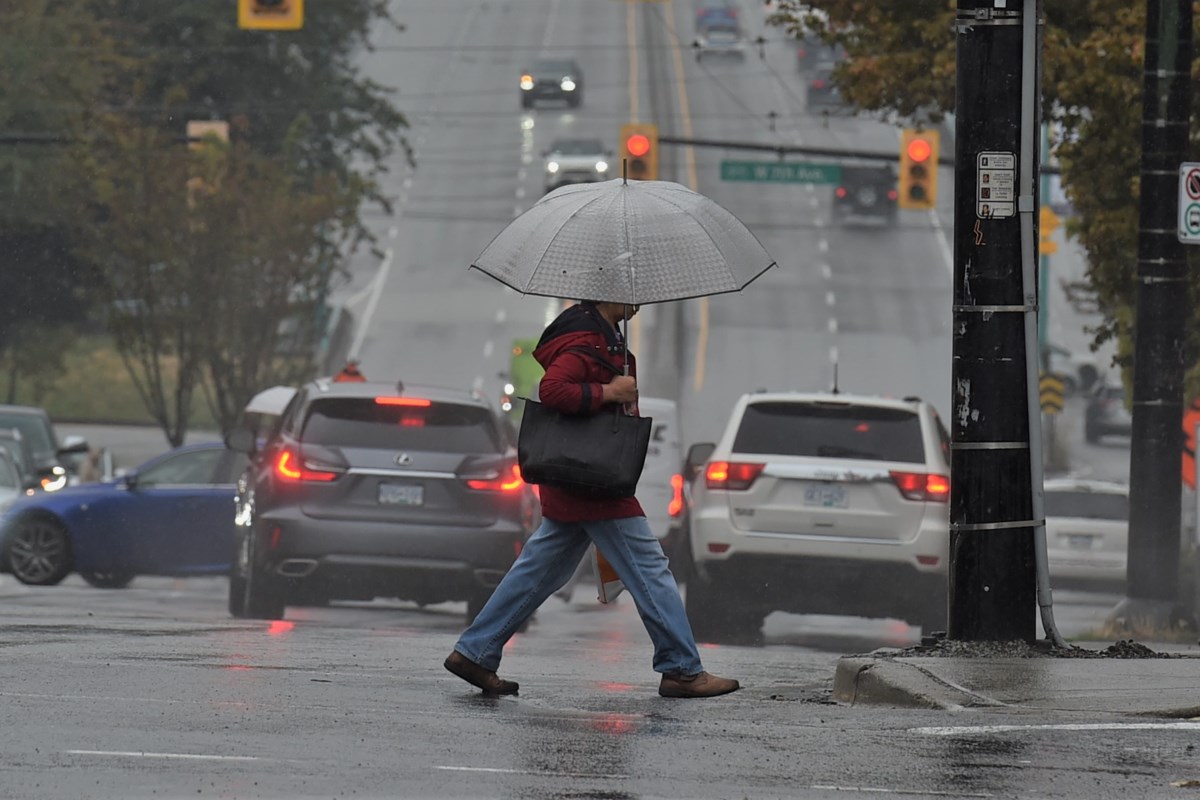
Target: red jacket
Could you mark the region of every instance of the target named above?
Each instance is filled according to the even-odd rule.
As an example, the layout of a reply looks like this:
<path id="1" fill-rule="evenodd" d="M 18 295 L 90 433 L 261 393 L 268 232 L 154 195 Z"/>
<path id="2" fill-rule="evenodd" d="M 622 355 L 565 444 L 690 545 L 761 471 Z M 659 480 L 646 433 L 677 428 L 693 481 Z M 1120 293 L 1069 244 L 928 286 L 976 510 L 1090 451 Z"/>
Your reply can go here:
<path id="1" fill-rule="evenodd" d="M 579 303 L 565 310 L 544 332 L 532 355 L 546 371 L 539 385 L 539 400 L 546 406 L 564 414 L 596 414 L 605 406 L 602 401 L 603 385 L 611 380 L 614 374 L 589 356 L 564 351 L 575 346 L 593 348 L 618 368 L 624 368 L 624 347 L 616 331 L 599 313 L 593 303 Z M 559 522 L 572 522 L 644 516 L 644 512 L 636 498 L 599 498 L 580 495 L 546 485 L 539 489 L 543 516 Z M 636 377 L 636 361 L 631 353 L 629 358 L 629 374 Z M 635 405 L 631 413 L 638 414 Z"/>

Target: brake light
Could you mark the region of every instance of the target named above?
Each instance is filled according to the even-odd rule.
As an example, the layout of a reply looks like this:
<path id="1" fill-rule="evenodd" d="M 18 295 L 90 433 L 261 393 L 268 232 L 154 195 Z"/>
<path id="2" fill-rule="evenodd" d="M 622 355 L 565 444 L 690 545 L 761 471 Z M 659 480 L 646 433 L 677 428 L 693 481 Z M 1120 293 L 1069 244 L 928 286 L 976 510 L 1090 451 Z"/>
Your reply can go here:
<path id="1" fill-rule="evenodd" d="M 847 189 L 843 186 L 839 186 L 835 191 L 836 197 L 840 199 L 845 198 L 848 194 Z"/>
<path id="2" fill-rule="evenodd" d="M 508 473 L 502 472 L 494 477 L 466 479 L 465 483 L 470 489 L 482 491 L 491 491 L 510 492 L 518 490 L 525 484 L 521 476 L 519 465 L 512 464 Z"/>
<path id="3" fill-rule="evenodd" d="M 751 463 L 716 461 L 708 464 L 705 475 L 707 488 L 736 491 L 749 489 L 766 466 L 761 463 Z"/>
<path id="4" fill-rule="evenodd" d="M 670 517 L 675 518 L 679 517 L 682 513 L 684 505 L 683 487 L 684 483 L 682 474 L 675 473 L 671 476 L 670 483 L 672 490 L 672 497 L 668 505 L 668 512 Z"/>
<path id="5" fill-rule="evenodd" d="M 420 407 L 422 408 L 431 406 L 431 401 L 427 399 L 418 398 L 381 396 L 375 398 L 375 403 L 379 405 L 409 407 Z"/>
<path id="6" fill-rule="evenodd" d="M 894 189 L 889 189 L 887 196 L 890 201 L 894 201 L 898 199 L 898 192 Z"/>
<path id="7" fill-rule="evenodd" d="M 933 502 L 944 502 L 948 501 L 950 489 L 950 482 L 947 476 L 937 474 L 915 473 L 895 471 L 891 471 L 890 475 L 903 497 L 907 500 Z"/>
<path id="8" fill-rule="evenodd" d="M 337 479 L 341 475 L 340 471 L 329 469 L 323 469 L 307 463 L 302 463 L 296 453 L 290 449 L 284 449 L 280 454 L 276 464 L 276 473 L 279 478 L 291 482 L 329 482 Z"/>
<path id="9" fill-rule="evenodd" d="M 815 89 L 823 89 L 825 86 L 825 81 L 822 79 L 813 79 L 811 82 L 811 87 Z"/>

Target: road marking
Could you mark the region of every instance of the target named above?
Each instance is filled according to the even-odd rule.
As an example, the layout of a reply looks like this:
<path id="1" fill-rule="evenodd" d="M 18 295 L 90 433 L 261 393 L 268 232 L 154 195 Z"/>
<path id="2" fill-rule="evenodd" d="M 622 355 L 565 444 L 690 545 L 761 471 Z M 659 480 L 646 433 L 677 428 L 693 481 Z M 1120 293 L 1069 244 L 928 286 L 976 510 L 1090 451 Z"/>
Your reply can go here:
<path id="1" fill-rule="evenodd" d="M 484 380 L 482 376 L 476 376 L 473 382 L 473 387 L 474 391 L 479 392 L 483 391 L 484 384 Z"/>
<path id="2" fill-rule="evenodd" d="M 550 45 L 553 39 L 553 35 L 556 17 L 559 9 L 559 0 L 553 0 L 550 11 L 547 16 L 547 26 L 545 30 L 542 42 L 542 48 L 545 49 Z"/>
<path id="3" fill-rule="evenodd" d="M 827 263 L 823 263 L 820 267 L 821 272 L 823 277 L 827 280 L 832 278 L 832 270 L 831 266 Z"/>
<path id="4" fill-rule="evenodd" d="M 203 754 L 169 753 L 138 751 L 110 751 L 88 750 L 67 750 L 63 752 L 70 755 L 102 756 L 109 757 L 190 760 L 203 760 L 241 762 L 252 762 L 274 759 L 264 759 L 259 757 L 243 756 L 230 756 Z"/>
<path id="5" fill-rule="evenodd" d="M 485 343 L 483 350 L 483 356 L 486 358 L 490 358 L 494 350 L 494 345 L 493 341 L 489 340 Z"/>
<path id="6" fill-rule="evenodd" d="M 828 329 L 831 334 L 836 334 L 838 329 L 837 318 L 831 317 L 828 322 Z"/>
<path id="7" fill-rule="evenodd" d="M 836 306 L 836 300 L 834 292 L 831 291 L 826 293 L 826 304 L 831 307 Z"/>
<path id="8" fill-rule="evenodd" d="M 987 793 L 970 793 L 957 790 L 951 791 L 889 788 L 885 787 L 868 787 L 833 785 L 811 785 L 809 789 L 828 791 L 842 791 L 868 793 L 892 794 L 908 796 L 966 797 L 977 798 L 988 798 L 995 796 Z"/>
<path id="9" fill-rule="evenodd" d="M 831 346 L 829 352 L 829 357 L 830 363 L 834 364 L 838 364 L 838 350 L 837 346 Z"/>
<path id="10" fill-rule="evenodd" d="M 611 773 L 592 773 L 566 772 L 547 770 L 538 770 L 502 768 L 471 767 L 447 765 L 436 765 L 435 769 L 447 771 L 485 773 L 492 774 L 506 774 L 531 775 L 588 779 L 629 779 L 630 775 Z"/>
<path id="11" fill-rule="evenodd" d="M 1200 722 L 1182 721 L 1178 722 L 1114 723 L 1058 723 L 1019 725 L 991 725 L 969 726 L 925 727 L 907 729 L 909 733 L 937 736 L 962 736 L 1016 732 L 1056 731 L 1115 731 L 1138 730 L 1173 731 L 1200 731 Z"/>
<path id="12" fill-rule="evenodd" d="M 515 196 L 519 199 L 524 199 L 526 192 L 525 188 L 522 186 L 518 186 L 515 192 Z"/>
<path id="13" fill-rule="evenodd" d="M 495 322 L 498 324 L 503 324 L 507 318 L 507 314 L 506 309 L 502 308 L 498 308 L 495 317 Z"/>
<path id="14" fill-rule="evenodd" d="M 388 234 L 389 238 L 393 239 L 397 237 L 399 232 L 398 227 L 393 225 L 389 229 Z"/>
<path id="15" fill-rule="evenodd" d="M 818 250 L 822 253 L 827 253 L 829 250 L 829 243 L 827 239 L 821 238 L 818 242 Z"/>
<path id="16" fill-rule="evenodd" d="M 366 334 L 378 304 L 389 273 L 394 253 L 393 248 L 388 248 L 373 283 L 367 305 L 357 329 L 354 341 L 348 354 L 349 358 L 359 358 Z"/>

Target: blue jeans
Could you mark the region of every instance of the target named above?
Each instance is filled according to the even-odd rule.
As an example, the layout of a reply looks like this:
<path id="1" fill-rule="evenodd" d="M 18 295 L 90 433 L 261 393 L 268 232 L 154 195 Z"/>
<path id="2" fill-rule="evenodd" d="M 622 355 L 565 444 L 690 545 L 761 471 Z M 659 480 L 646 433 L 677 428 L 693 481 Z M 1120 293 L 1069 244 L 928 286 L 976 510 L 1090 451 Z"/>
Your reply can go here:
<path id="1" fill-rule="evenodd" d="M 616 519 L 566 523 L 544 518 L 485 606 L 456 643 L 455 649 L 470 660 L 493 672 L 498 669 L 504 645 L 548 597 L 568 582 L 592 541 L 618 573 L 635 604 L 654 645 L 653 670 L 662 673 L 695 674 L 703 670 L 691 628 L 675 581 L 669 569 L 667 559 L 643 516 Z"/>

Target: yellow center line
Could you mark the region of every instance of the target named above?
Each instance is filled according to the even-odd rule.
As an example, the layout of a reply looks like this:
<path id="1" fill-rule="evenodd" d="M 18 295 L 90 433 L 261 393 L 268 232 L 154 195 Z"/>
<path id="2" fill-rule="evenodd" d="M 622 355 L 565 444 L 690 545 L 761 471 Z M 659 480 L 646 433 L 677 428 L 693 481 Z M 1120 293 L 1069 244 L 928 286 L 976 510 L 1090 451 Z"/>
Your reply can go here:
<path id="1" fill-rule="evenodd" d="M 662 17 L 667 27 L 674 65 L 674 74 L 684 137 L 688 139 L 694 139 L 694 131 L 684 71 L 684 61 L 673 21 L 673 7 L 669 0 Z M 699 303 L 700 322 L 698 335 L 694 373 L 694 391 L 701 391 L 704 382 L 709 330 L 709 307 L 707 298 L 700 298 Z M 692 146 L 685 146 L 684 153 L 688 187 L 698 192 L 698 177 L 695 150 Z"/>

